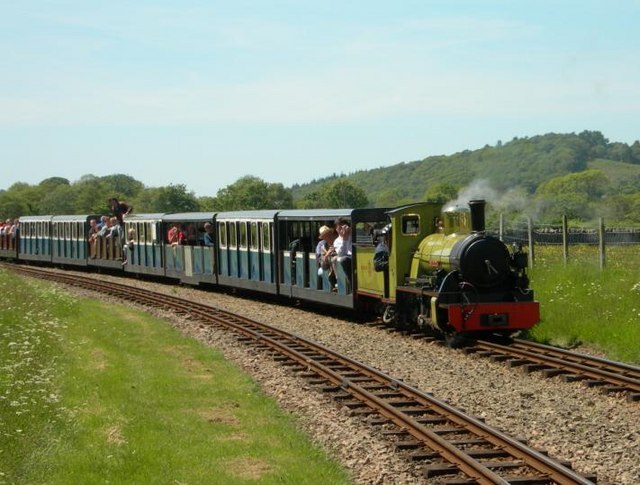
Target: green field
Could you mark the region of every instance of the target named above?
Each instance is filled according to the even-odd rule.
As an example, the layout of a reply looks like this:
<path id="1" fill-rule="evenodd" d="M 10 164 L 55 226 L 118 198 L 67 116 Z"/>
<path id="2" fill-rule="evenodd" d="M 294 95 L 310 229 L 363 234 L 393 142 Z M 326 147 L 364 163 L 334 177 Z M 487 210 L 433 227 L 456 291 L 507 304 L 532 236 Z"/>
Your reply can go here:
<path id="1" fill-rule="evenodd" d="M 536 246 L 535 264 L 531 274 L 531 283 L 541 307 L 542 322 L 531 331 L 531 336 L 538 341 L 570 347 L 583 343 L 605 353 L 612 359 L 638 364 L 640 360 L 640 249 L 636 246 L 612 246 L 607 248 L 605 269 L 601 270 L 599 266 L 598 248 L 593 246 L 570 246 L 568 264 L 564 264 L 561 246 Z"/>
<path id="2" fill-rule="evenodd" d="M 252 380 L 222 358 L 218 352 L 180 334 L 167 323 L 136 310 L 91 299 L 77 299 L 45 283 L 19 278 L 0 270 L 0 287 L 3 296 L 0 322 L 0 484 L 156 483 L 173 484 L 215 483 L 224 484 L 261 483 L 349 483 L 348 474 L 318 449 L 297 428 L 295 419 L 281 411 L 273 400 L 267 398 Z"/>

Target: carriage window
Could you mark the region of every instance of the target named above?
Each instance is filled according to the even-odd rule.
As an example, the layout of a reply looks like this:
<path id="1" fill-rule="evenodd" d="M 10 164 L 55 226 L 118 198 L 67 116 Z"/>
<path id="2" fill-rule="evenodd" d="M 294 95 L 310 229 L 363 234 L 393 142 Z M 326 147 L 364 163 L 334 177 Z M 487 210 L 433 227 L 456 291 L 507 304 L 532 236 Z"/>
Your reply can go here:
<path id="1" fill-rule="evenodd" d="M 359 222 L 354 225 L 355 229 L 352 235 L 353 240 L 356 244 L 361 245 L 371 246 L 376 244 L 383 228 L 388 223 L 385 221 L 380 221 L 378 222 Z"/>
<path id="2" fill-rule="evenodd" d="M 420 217 L 417 215 L 407 215 L 402 217 L 402 235 L 415 235 L 419 234 L 420 230 Z"/>
<path id="3" fill-rule="evenodd" d="M 258 226 L 257 222 L 251 222 L 250 244 L 251 248 L 252 249 L 257 250 L 259 246 L 258 230 Z"/>
<path id="4" fill-rule="evenodd" d="M 226 223 L 222 222 L 218 222 L 218 236 L 219 244 L 221 248 L 226 248 L 227 246 L 227 238 Z"/>
<path id="5" fill-rule="evenodd" d="M 53 238 L 58 238 L 58 224 L 54 223 L 53 226 Z M 33 235 L 34 231 L 33 230 L 33 226 L 34 225 L 30 224 L 30 235 Z"/>
<path id="6" fill-rule="evenodd" d="M 239 223 L 239 240 L 240 248 L 245 249 L 247 248 L 247 224 L 246 222 L 243 222 Z"/>
<path id="7" fill-rule="evenodd" d="M 139 223 L 138 226 L 138 232 L 137 230 L 138 236 L 138 242 L 143 245 L 146 241 L 146 237 L 147 229 L 148 225 L 144 223 Z"/>
<path id="8" fill-rule="evenodd" d="M 76 240 L 78 237 L 78 224 L 76 223 L 72 223 L 71 225 L 72 235 L 72 239 Z"/>
<path id="9" fill-rule="evenodd" d="M 236 225 L 234 222 L 230 222 L 232 223 L 229 223 L 229 247 L 232 248 L 236 248 L 237 246 L 237 236 Z"/>
<path id="10" fill-rule="evenodd" d="M 293 229 L 293 238 L 296 239 L 301 238 L 303 234 L 303 229 L 302 224 L 295 224 L 294 222 Z"/>
<path id="11" fill-rule="evenodd" d="M 270 234 L 270 227 L 269 223 L 262 223 L 262 242 L 263 250 L 267 252 L 270 251 L 270 239 L 271 241 Z"/>
<path id="12" fill-rule="evenodd" d="M 197 241 L 197 229 L 195 223 L 185 223 L 183 229 L 185 236 L 185 243 L 189 245 L 195 245 Z"/>

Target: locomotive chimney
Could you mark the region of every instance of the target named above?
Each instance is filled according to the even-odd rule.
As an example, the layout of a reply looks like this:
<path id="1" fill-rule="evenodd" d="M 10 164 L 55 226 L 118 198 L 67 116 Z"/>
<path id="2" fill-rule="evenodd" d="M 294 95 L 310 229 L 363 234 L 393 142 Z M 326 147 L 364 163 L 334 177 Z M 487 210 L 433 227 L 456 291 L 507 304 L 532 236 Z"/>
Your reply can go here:
<path id="1" fill-rule="evenodd" d="M 483 200 L 473 200 L 469 202 L 471 222 L 471 228 L 472 232 L 485 232 L 485 208 L 486 202 Z"/>

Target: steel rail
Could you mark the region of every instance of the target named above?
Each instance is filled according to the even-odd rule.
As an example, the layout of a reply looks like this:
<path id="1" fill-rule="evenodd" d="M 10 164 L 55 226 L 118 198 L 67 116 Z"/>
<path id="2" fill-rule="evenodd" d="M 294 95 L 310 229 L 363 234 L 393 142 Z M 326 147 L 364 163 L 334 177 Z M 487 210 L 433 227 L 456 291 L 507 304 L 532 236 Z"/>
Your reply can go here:
<path id="1" fill-rule="evenodd" d="M 607 370 L 611 372 L 640 380 L 640 366 L 614 361 L 569 350 L 520 339 L 514 339 L 512 346 L 526 350 L 532 349 L 540 353 L 564 359 L 591 367 Z"/>
<path id="2" fill-rule="evenodd" d="M 593 379 L 598 381 L 605 382 L 624 389 L 634 393 L 640 393 L 640 380 L 635 378 L 620 374 L 582 363 L 580 363 L 560 357 L 551 356 L 544 353 L 539 353 L 534 346 L 529 349 L 520 348 L 512 346 L 507 346 L 485 341 L 478 341 L 471 349 L 485 350 L 496 354 L 525 360 L 535 364 L 552 368 Z"/>

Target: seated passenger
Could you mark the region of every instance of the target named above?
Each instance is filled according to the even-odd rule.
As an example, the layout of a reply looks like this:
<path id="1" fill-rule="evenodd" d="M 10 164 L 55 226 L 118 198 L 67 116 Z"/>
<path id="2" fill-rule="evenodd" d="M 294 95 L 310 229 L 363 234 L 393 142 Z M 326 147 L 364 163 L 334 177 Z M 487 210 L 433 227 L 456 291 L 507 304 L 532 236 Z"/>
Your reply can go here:
<path id="1" fill-rule="evenodd" d="M 188 244 L 189 240 L 187 235 L 188 231 L 187 226 L 183 224 L 183 225 L 180 226 L 178 234 L 178 240 L 179 244 L 184 245 Z"/>
<path id="2" fill-rule="evenodd" d="M 99 231 L 100 230 L 106 225 L 107 225 L 108 218 L 106 215 L 102 215 L 100 219 L 100 222 L 97 223 L 97 227 Z"/>
<path id="3" fill-rule="evenodd" d="M 316 260 L 318 268 L 318 274 L 319 276 L 326 272 L 332 287 L 335 285 L 335 275 L 332 270 L 331 261 L 331 257 L 335 254 L 333 244 L 337 237 L 335 230 L 327 225 L 322 225 L 319 230 L 319 241 L 316 247 Z"/>
<path id="4" fill-rule="evenodd" d="M 204 232 L 203 242 L 205 246 L 214 246 L 214 244 L 213 225 L 208 222 L 204 224 L 204 226 L 205 234 Z"/>
<path id="5" fill-rule="evenodd" d="M 99 231 L 98 225 L 96 219 L 92 219 L 89 221 L 88 240 L 90 251 L 90 258 L 95 260 L 96 256 L 96 243 Z"/>
<path id="6" fill-rule="evenodd" d="M 18 232 L 19 218 L 18 220 L 17 218 L 13 220 L 11 225 L 7 233 L 7 234 L 13 238 L 17 237 L 16 236 L 17 230 Z"/>
<path id="7" fill-rule="evenodd" d="M 126 242 L 123 248 L 123 260 L 122 264 L 123 266 L 128 263 L 128 253 L 133 251 L 134 246 L 136 238 L 136 230 L 132 227 L 128 229 Z"/>
<path id="8" fill-rule="evenodd" d="M 351 235 L 352 233 L 351 225 L 349 221 L 343 218 L 340 218 L 335 221 L 335 225 L 338 236 L 334 242 L 334 256 L 332 256 L 332 263 L 334 272 L 335 272 L 338 264 L 342 266 L 348 279 L 350 277 L 351 271 L 352 245 Z M 350 281 L 347 281 L 347 285 L 350 285 Z"/>
<path id="9" fill-rule="evenodd" d="M 117 251 L 121 251 L 121 254 L 125 243 L 125 236 L 123 227 L 115 216 L 110 219 L 110 227 L 109 232 L 105 235 L 105 239 L 111 240 L 115 252 L 114 255 L 118 255 Z M 122 254 L 121 257 L 125 257 Z"/>
<path id="10" fill-rule="evenodd" d="M 373 258 L 374 268 L 375 272 L 381 272 L 385 271 L 388 267 L 389 263 L 389 257 L 390 249 L 389 251 L 388 241 L 390 229 L 390 225 L 388 225 L 383 228 L 381 233 L 378 238 L 378 242 L 375 249 Z"/>
<path id="11" fill-rule="evenodd" d="M 102 216 L 105 217 L 103 226 L 102 226 L 97 234 L 97 237 L 105 237 L 110 233 L 112 225 L 111 223 L 111 219 L 107 218 L 106 216 Z"/>
<path id="12" fill-rule="evenodd" d="M 196 225 L 193 223 L 183 225 L 185 237 L 183 243 L 183 244 L 196 245 L 198 237 L 197 236 L 197 232 Z"/>
<path id="13" fill-rule="evenodd" d="M 117 218 L 112 216 L 109 220 L 109 227 L 107 232 L 104 237 L 113 238 L 120 238 L 121 234 L 121 226 Z"/>
<path id="14" fill-rule="evenodd" d="M 185 236 L 179 236 L 183 232 L 179 228 L 178 223 L 174 223 L 169 230 L 167 234 L 167 244 L 170 244 L 172 246 L 176 246 L 181 243 L 181 239 Z"/>

